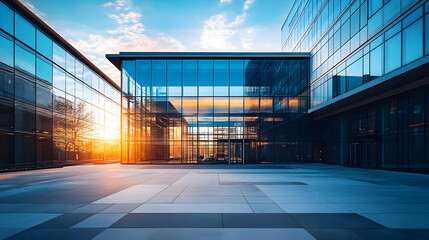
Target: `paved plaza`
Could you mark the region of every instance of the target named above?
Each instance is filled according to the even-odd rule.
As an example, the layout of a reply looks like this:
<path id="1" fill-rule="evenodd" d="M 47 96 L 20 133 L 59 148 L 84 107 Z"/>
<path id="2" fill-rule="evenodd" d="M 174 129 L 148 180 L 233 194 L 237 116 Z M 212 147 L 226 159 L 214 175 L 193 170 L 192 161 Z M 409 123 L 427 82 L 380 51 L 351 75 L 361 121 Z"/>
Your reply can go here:
<path id="1" fill-rule="evenodd" d="M 306 239 L 390 239 L 429 239 L 429 175 L 350 168 L 337 166 L 314 164 L 260 165 L 193 165 L 162 166 L 109 164 L 111 165 L 85 165 L 51 169 L 6 173 L 0 174 L 0 238 L 19 239 L 220 239 L 291 239 L 295 240 Z"/>

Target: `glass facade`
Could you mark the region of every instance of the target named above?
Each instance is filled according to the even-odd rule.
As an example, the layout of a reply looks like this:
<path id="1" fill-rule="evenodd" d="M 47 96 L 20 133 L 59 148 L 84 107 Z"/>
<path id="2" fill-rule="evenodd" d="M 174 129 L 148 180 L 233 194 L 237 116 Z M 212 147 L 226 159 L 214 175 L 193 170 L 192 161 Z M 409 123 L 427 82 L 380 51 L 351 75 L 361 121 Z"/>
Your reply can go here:
<path id="1" fill-rule="evenodd" d="M 424 171 L 428 169 L 429 159 L 428 141 L 427 98 L 427 65 L 429 58 L 429 1 L 423 0 L 296 0 L 282 27 L 282 50 L 292 52 L 311 52 L 310 103 L 309 115 L 314 119 L 312 133 L 314 148 L 314 161 L 340 164 L 360 167 L 383 168 Z"/>
<path id="2" fill-rule="evenodd" d="M 287 136 L 283 133 L 277 133 L 272 129 L 287 122 L 292 122 L 308 111 L 308 101 L 309 62 L 307 57 L 295 58 L 280 57 L 272 58 L 263 57 L 247 58 L 238 54 L 231 54 L 232 57 L 212 57 L 209 52 L 206 57 L 191 56 L 182 58 L 175 56 L 168 58 L 154 57 L 150 58 L 138 57 L 124 59 L 122 63 L 122 92 L 123 96 L 122 109 L 122 163 L 253 163 L 286 161 L 290 158 L 301 158 L 301 146 L 309 143 L 303 141 L 302 132 L 296 131 Z M 295 150 L 286 155 L 284 149 L 286 144 L 293 145 Z M 113 57 L 122 59 L 120 54 Z"/>
<path id="3" fill-rule="evenodd" d="M 32 22 L 21 13 L 26 11 L 12 9 L 8 4 L 0 1 L 0 168 L 9 168 L 25 166 L 58 165 L 105 161 L 119 161 L 120 155 L 120 107 L 121 95 L 118 89 L 98 74 L 96 70 L 84 63 L 85 59 L 74 55 L 64 47 L 64 42 L 53 40 L 56 33 L 43 27 L 41 23 Z"/>

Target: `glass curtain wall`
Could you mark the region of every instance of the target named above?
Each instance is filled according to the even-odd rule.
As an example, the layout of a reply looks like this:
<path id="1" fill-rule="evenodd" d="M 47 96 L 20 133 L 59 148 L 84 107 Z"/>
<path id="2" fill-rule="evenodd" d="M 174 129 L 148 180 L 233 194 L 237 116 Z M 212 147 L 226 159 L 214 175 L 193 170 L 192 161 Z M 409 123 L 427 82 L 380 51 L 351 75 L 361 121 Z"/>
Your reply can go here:
<path id="1" fill-rule="evenodd" d="M 274 126 L 306 112 L 308 104 L 307 88 L 308 84 L 308 59 L 222 59 L 212 58 L 198 59 L 186 58 L 184 59 L 147 59 L 123 60 L 122 86 L 124 99 L 123 108 L 123 163 L 255 163 L 280 161 L 275 153 L 276 145 L 283 145 L 284 141 L 275 142 L 272 138 Z"/>
<path id="2" fill-rule="evenodd" d="M 72 164 L 86 162 L 118 160 L 120 151 L 120 92 L 71 54 L 32 23 L 4 3 L 0 1 L 0 166 L 5 167 L 54 164 Z"/>

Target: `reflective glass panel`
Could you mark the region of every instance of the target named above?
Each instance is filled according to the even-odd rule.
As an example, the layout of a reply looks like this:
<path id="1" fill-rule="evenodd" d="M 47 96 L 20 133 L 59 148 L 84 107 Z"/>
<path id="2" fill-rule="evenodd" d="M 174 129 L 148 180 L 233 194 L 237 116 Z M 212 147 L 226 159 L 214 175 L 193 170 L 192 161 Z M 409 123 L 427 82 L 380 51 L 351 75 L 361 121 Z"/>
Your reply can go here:
<path id="1" fill-rule="evenodd" d="M 189 60 L 185 59 L 184 61 L 183 59 L 183 96 L 197 96 L 197 60 Z"/>
<path id="2" fill-rule="evenodd" d="M 5 64 L 9 66 L 13 66 L 13 44 L 12 40 L 7 37 L 2 33 L 0 33 L 0 62 Z"/>
<path id="3" fill-rule="evenodd" d="M 18 14 L 15 14 L 15 37 L 17 38 L 32 48 L 35 49 L 35 44 L 36 28 L 29 22 Z"/>
<path id="4" fill-rule="evenodd" d="M 20 44 L 15 44 L 15 67 L 29 74 L 34 75 L 35 73 L 35 55 L 34 51 L 31 50 L 26 47 L 25 47 Z"/>
<path id="5" fill-rule="evenodd" d="M 150 96 L 151 92 L 151 60 L 136 60 L 136 79 L 137 83 L 141 86 L 142 90 L 141 91 L 143 96 Z"/>
<path id="6" fill-rule="evenodd" d="M 244 94 L 244 69 L 243 71 L 244 61 L 242 60 L 230 60 L 230 96 L 243 96 Z"/>
<path id="7" fill-rule="evenodd" d="M 382 66 L 383 60 L 383 45 L 380 46 L 374 49 L 370 52 L 370 75 L 372 79 L 375 78 L 382 76 L 383 72 L 383 64 Z"/>
<path id="8" fill-rule="evenodd" d="M 47 60 L 40 56 L 37 57 L 36 68 L 36 75 L 39 79 L 47 82 L 52 84 L 53 69 L 52 64 L 51 62 Z"/>
<path id="9" fill-rule="evenodd" d="M 42 33 L 41 31 L 37 30 L 37 51 L 42 54 L 47 58 L 51 60 L 52 60 L 53 49 L 52 44 L 52 40 Z"/>
<path id="10" fill-rule="evenodd" d="M 181 96 L 182 84 L 181 77 L 182 79 L 182 61 L 180 60 L 168 60 L 167 63 L 167 83 L 168 87 L 167 91 L 169 96 Z"/>
<path id="11" fill-rule="evenodd" d="M 229 60 L 214 60 L 214 95 L 217 96 L 228 96 L 229 94 Z"/>
<path id="12" fill-rule="evenodd" d="M 198 60 L 198 80 L 199 92 L 199 96 L 213 96 L 213 60 Z"/>
<path id="13" fill-rule="evenodd" d="M 399 33 L 385 42 L 385 72 L 388 73 L 400 67 L 401 65 L 401 33 Z"/>
<path id="14" fill-rule="evenodd" d="M 166 60 L 152 60 L 152 96 L 166 96 Z"/>
<path id="15" fill-rule="evenodd" d="M 404 65 L 409 63 L 423 56 L 423 19 L 419 20 L 403 30 L 402 43 L 402 55 L 403 63 Z"/>
<path id="16" fill-rule="evenodd" d="M 12 9 L 11 9 L 2 2 L 0 2 L 0 28 L 12 35 L 13 35 L 13 29 L 14 13 Z"/>

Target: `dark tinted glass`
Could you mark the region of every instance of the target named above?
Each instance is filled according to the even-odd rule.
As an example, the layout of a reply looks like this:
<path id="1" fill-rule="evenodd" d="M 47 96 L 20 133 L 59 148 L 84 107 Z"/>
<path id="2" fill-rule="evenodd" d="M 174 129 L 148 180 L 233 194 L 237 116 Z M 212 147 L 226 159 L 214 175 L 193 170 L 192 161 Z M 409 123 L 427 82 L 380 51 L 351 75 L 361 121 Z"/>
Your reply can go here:
<path id="1" fill-rule="evenodd" d="M 14 80 L 13 75 L 11 72 L 1 69 L 0 70 L 0 96 L 4 96 L 6 97 L 13 98 L 14 94 Z"/>
<path id="2" fill-rule="evenodd" d="M 37 108 L 36 115 L 36 132 L 42 134 L 52 134 L 53 118 L 52 111 L 40 108 Z"/>
<path id="3" fill-rule="evenodd" d="M 34 81 L 32 81 L 18 75 L 15 75 L 15 99 L 24 102 L 35 105 L 35 85 Z"/>
<path id="4" fill-rule="evenodd" d="M 15 102 L 15 129 L 16 131 L 20 131 L 34 133 L 35 131 L 35 106 L 19 102 Z"/>
<path id="5" fill-rule="evenodd" d="M 197 96 L 197 60 L 183 60 L 183 96 Z"/>
<path id="6" fill-rule="evenodd" d="M 42 84 L 37 84 L 36 95 L 36 102 L 37 106 L 43 108 L 48 109 L 52 109 L 53 100 L 52 97 L 53 97 L 52 92 L 52 87 Z"/>
<path id="7" fill-rule="evenodd" d="M 14 137 L 15 142 L 14 143 L 16 147 L 15 148 L 15 164 L 19 166 L 20 165 L 24 165 L 35 164 L 35 158 L 36 154 L 35 147 L 35 136 L 33 135 L 24 134 L 16 133 Z"/>
<path id="8" fill-rule="evenodd" d="M 0 96 L 0 129 L 7 130 L 11 130 L 13 129 L 14 121 L 14 112 L 13 107 L 14 109 L 14 104 L 12 99 L 6 98 Z"/>

